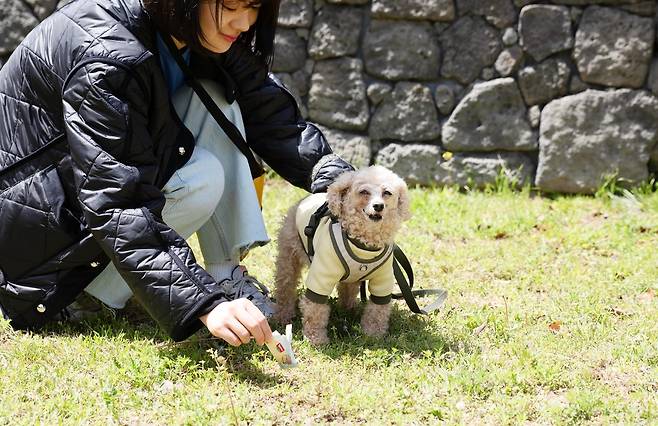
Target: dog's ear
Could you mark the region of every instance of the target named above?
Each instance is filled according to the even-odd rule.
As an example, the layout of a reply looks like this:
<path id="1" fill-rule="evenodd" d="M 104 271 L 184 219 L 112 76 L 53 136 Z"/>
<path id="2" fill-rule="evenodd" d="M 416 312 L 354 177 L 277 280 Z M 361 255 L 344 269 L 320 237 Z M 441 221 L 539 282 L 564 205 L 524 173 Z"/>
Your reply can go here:
<path id="1" fill-rule="evenodd" d="M 398 186 L 398 214 L 401 220 L 404 221 L 411 219 L 410 200 L 408 188 L 405 182 L 400 178 Z"/>
<path id="2" fill-rule="evenodd" d="M 340 216 L 342 208 L 343 200 L 349 189 L 351 187 L 353 178 L 356 172 L 352 171 L 341 173 L 336 179 L 327 189 L 327 197 L 328 207 L 331 213 L 335 216 Z"/>

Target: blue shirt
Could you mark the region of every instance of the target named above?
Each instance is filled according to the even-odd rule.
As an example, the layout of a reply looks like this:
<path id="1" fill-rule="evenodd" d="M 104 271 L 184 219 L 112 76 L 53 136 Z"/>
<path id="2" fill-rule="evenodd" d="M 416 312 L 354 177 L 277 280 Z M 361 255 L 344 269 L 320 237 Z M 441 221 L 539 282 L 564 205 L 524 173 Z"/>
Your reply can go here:
<path id="1" fill-rule="evenodd" d="M 185 80 L 184 74 L 176 62 L 160 34 L 157 34 L 157 45 L 159 52 L 161 66 L 168 88 L 170 96 L 174 94 L 178 88 L 179 88 L 184 84 Z M 186 48 L 182 53 L 183 60 L 189 65 L 190 61 L 191 53 L 189 49 Z"/>

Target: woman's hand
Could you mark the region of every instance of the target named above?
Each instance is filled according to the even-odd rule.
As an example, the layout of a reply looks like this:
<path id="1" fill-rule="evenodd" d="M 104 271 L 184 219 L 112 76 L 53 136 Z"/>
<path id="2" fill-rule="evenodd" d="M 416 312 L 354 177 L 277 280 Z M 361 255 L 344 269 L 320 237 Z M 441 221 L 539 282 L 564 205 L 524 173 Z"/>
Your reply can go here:
<path id="1" fill-rule="evenodd" d="M 259 346 L 272 338 L 272 333 L 266 318 L 261 312 L 252 302 L 244 298 L 222 303 L 217 306 L 209 313 L 199 318 L 209 330 L 213 336 L 218 337 L 224 340 L 232 346 L 239 346 L 244 343 L 248 343 L 253 336 Z"/>

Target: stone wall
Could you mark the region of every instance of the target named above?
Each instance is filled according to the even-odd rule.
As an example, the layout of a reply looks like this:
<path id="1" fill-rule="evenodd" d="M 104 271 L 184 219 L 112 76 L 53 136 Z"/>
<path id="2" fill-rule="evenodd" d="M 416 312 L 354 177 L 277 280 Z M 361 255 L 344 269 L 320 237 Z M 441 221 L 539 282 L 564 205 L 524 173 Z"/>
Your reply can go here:
<path id="1" fill-rule="evenodd" d="M 611 174 L 626 182 L 637 183 L 647 179 L 650 169 L 658 166 L 658 59 L 655 54 L 657 17 L 655 0 L 339 0 L 282 0 L 273 70 L 298 98 L 304 116 L 321 127 L 336 150 L 359 167 L 374 162 L 394 169 L 412 184 L 481 186 L 494 182 L 501 173 L 518 182 L 528 182 L 545 191 L 591 193 Z M 0 0 L 0 65 L 33 26 L 54 11 L 57 0 Z"/>
<path id="2" fill-rule="evenodd" d="M 658 165 L 658 59 L 653 57 L 656 40 L 656 1 L 636 0 L 346 0 L 283 0 L 274 70 L 299 99 L 308 120 L 322 125 L 336 150 L 356 164 L 378 163 L 396 170 L 412 184 L 481 186 L 494 182 L 501 173 L 518 182 L 529 182 L 545 191 L 591 193 L 613 174 L 625 182 L 638 183 L 648 179 L 649 168 Z"/>

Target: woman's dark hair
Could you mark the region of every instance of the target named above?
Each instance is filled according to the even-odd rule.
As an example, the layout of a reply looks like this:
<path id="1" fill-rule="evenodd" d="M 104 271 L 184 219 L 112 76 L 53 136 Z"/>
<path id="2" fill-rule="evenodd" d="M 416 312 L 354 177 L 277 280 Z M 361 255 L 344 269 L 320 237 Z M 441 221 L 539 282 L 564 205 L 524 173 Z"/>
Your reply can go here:
<path id="1" fill-rule="evenodd" d="M 170 35 L 183 42 L 193 50 L 208 55 L 216 55 L 201 44 L 200 37 L 203 37 L 198 14 L 199 5 L 203 2 L 211 2 L 215 0 L 143 0 L 147 12 L 160 31 Z M 269 67 L 272 63 L 274 51 L 274 39 L 278 16 L 280 0 L 239 0 L 248 5 L 256 3 L 260 5 L 257 19 L 255 23 L 248 31 L 241 34 L 236 42 L 241 42 L 251 46 L 253 50 Z M 217 0 L 215 15 L 221 20 L 223 0 Z"/>

